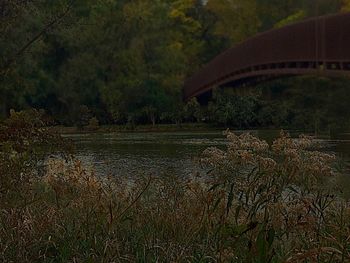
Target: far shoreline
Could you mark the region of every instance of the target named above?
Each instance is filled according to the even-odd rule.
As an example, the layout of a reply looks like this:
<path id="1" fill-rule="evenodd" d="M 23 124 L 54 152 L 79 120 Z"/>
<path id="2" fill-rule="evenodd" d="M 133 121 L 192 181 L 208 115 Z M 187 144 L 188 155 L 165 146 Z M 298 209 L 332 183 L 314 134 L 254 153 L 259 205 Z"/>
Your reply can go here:
<path id="1" fill-rule="evenodd" d="M 132 126 L 128 125 L 103 125 L 96 127 L 92 127 L 86 126 L 82 127 L 70 126 L 50 126 L 49 129 L 55 132 L 63 135 L 72 134 L 87 134 L 110 133 L 148 133 L 177 132 L 221 132 L 228 129 L 232 131 L 259 131 L 263 130 L 270 131 L 274 130 L 277 131 L 281 130 L 292 131 L 293 133 L 306 134 L 313 135 L 317 137 L 331 137 L 331 132 L 329 131 L 320 131 L 316 133 L 310 130 L 296 130 L 285 127 L 251 127 L 247 128 L 229 127 L 221 126 L 205 123 L 184 123 L 180 125 L 178 124 L 158 124 L 154 125 L 148 124 L 144 124 Z M 332 134 L 340 134 L 345 135 L 350 134 L 350 132 L 346 131 L 339 131 Z"/>

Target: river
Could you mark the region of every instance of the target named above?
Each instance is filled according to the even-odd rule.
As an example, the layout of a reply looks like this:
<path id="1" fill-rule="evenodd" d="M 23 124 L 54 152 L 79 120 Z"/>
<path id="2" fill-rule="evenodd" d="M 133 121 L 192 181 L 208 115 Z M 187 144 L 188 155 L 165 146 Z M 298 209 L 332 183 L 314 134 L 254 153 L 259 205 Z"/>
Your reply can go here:
<path id="1" fill-rule="evenodd" d="M 102 133 L 65 135 L 75 142 L 77 157 L 82 160 L 84 164 L 91 167 L 99 174 L 115 176 L 132 177 L 142 175 L 148 175 L 167 176 L 171 175 L 186 176 L 197 170 L 196 159 L 206 147 L 215 146 L 224 148 L 226 144 L 226 140 L 221 131 L 204 131 L 199 132 L 173 132 L 151 133 Z M 333 138 L 327 137 L 318 138 L 322 143 L 324 151 L 336 153 L 340 157 L 346 159 L 350 159 L 350 134 L 341 134 Z M 258 131 L 251 131 L 252 134 L 270 142 L 275 138 L 278 137 L 279 131 L 275 130 L 262 130 Z M 292 136 L 297 136 L 298 132 L 291 132 Z"/>

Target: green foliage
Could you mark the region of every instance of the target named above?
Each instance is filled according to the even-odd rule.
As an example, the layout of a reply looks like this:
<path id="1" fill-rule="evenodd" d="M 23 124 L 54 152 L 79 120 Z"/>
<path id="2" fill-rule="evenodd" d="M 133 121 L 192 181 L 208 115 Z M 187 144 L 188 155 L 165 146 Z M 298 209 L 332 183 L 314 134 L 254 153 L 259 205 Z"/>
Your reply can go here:
<path id="1" fill-rule="evenodd" d="M 17 202 L 21 205 L 30 202 L 36 198 L 30 190 L 31 181 L 34 176 L 42 176 L 44 171 L 43 162 L 49 152 L 58 156 L 68 156 L 72 149 L 56 134 L 49 131 L 45 126 L 49 124 L 45 116 L 44 112 L 33 110 L 17 112 L 11 109 L 10 118 L 0 123 L 0 209 L 8 206 L 12 207 L 13 203 Z"/>
<path id="2" fill-rule="evenodd" d="M 17 112 L 11 109 L 9 118 L 0 123 L 0 140 L 1 152 L 3 156 L 7 158 L 10 157 L 3 153 L 12 153 L 16 155 L 28 152 L 33 153 L 33 158 L 35 158 L 36 153 L 40 153 L 42 149 L 42 146 L 51 145 L 50 150 L 60 149 L 63 145 L 59 135 L 49 132 L 46 126 L 50 124 L 50 121 L 45 117 L 45 113 L 43 111 L 31 110 Z"/>
<path id="3" fill-rule="evenodd" d="M 262 22 L 262 29 L 265 30 L 272 28 L 277 24 L 282 21 L 289 23 L 295 21 L 297 21 L 303 18 L 318 16 L 328 14 L 336 13 L 340 11 L 342 7 L 342 0 L 317 0 L 313 1 L 295 0 L 257 0 L 257 12 L 259 13 L 259 17 L 263 17 Z"/>
<path id="4" fill-rule="evenodd" d="M 258 120 L 256 115 L 259 107 L 258 101 L 255 96 L 245 95 L 239 95 L 234 93 L 234 91 L 228 89 L 226 90 L 218 90 L 214 93 L 213 100 L 208 107 L 209 120 L 220 125 L 228 126 L 232 126 L 240 128 L 246 128 L 256 126 Z"/>
<path id="5" fill-rule="evenodd" d="M 349 119 L 350 112 L 347 106 L 350 99 L 347 92 L 350 84 L 349 80 L 340 78 L 299 77 L 275 81 L 260 85 L 264 95 L 261 99 L 265 100 L 263 110 L 270 114 L 264 113 L 261 120 L 263 124 L 270 121 L 274 126 L 279 127 L 297 128 L 307 130 L 316 131 L 334 129 L 346 129 L 350 127 Z"/>
<path id="6" fill-rule="evenodd" d="M 299 10 L 299 11 L 289 16 L 278 22 L 275 26 L 277 28 L 283 27 L 287 25 L 301 20 L 305 18 L 305 14 L 306 15 L 304 10 Z"/>
<path id="7" fill-rule="evenodd" d="M 347 10 L 348 1 L 334 0 L 309 1 L 295 0 L 217 0 L 201 1 L 197 0 L 155 1 L 147 0 L 125 1 L 106 0 L 96 1 L 33 1 L 5 0 L 0 3 L 0 103 L 0 114 L 2 118 L 8 116 L 10 109 L 42 108 L 55 118 L 56 123 L 81 127 L 87 125 L 90 118 L 94 115 L 103 124 L 147 123 L 197 121 L 205 119 L 221 125 L 231 125 L 239 127 L 247 127 L 261 125 L 301 125 L 310 120 L 314 109 L 306 110 L 304 116 L 292 107 L 299 107 L 292 101 L 264 106 L 266 101 L 257 101 L 256 96 L 221 98 L 215 97 L 208 110 L 208 116 L 196 105 L 182 105 L 182 90 L 184 81 L 206 63 L 222 51 L 264 30 L 285 25 L 298 20 L 319 14 Z M 329 118 L 320 118 L 315 115 L 312 123 L 323 126 Z M 335 100 L 342 92 L 330 96 Z M 88 108 L 89 114 L 83 112 L 84 106 Z M 303 108 L 298 108 L 301 113 Z M 344 119 L 337 121 L 342 123 Z"/>
<path id="8" fill-rule="evenodd" d="M 88 128 L 91 130 L 97 130 L 99 127 L 99 122 L 97 118 L 95 117 L 94 117 L 90 119 L 88 124 Z"/>
<path id="9" fill-rule="evenodd" d="M 184 107 L 184 118 L 186 121 L 193 122 L 200 122 L 202 117 L 202 112 L 201 107 L 196 98 L 192 98 Z"/>
<path id="10" fill-rule="evenodd" d="M 341 10 L 343 12 L 349 12 L 350 10 L 350 1 L 348 0 L 343 0 L 343 4 Z"/>
<path id="11" fill-rule="evenodd" d="M 216 16 L 215 33 L 219 36 L 229 39 L 231 43 L 239 43 L 247 38 L 256 34 L 258 30 L 259 26 L 259 19 L 257 15 L 257 4 L 255 0 L 238 0 L 234 1 L 230 0 L 209 0 L 207 4 L 207 8 Z"/>

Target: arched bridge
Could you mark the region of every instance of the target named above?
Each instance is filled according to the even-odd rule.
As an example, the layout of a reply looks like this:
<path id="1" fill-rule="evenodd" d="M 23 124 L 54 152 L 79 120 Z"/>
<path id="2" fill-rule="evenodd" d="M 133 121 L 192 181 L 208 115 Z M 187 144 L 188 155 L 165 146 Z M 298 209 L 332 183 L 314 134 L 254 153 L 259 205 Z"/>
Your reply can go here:
<path id="1" fill-rule="evenodd" d="M 250 85 L 271 79 L 287 76 L 313 74 L 320 74 L 330 76 L 350 76 L 350 14 L 338 14 L 314 18 L 263 33 L 262 33 L 224 52 L 215 58 L 185 83 L 184 92 L 184 99 L 188 100 L 206 93 L 215 87 L 222 86 L 226 86 L 235 87 L 239 86 Z"/>

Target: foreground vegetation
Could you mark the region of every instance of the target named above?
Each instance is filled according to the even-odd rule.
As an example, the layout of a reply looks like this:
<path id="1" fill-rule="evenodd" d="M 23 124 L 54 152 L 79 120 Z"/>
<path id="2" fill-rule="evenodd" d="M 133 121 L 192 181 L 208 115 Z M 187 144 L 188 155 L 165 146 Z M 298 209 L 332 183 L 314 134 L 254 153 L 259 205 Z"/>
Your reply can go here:
<path id="1" fill-rule="evenodd" d="M 315 150 L 312 138 L 302 137 L 296 140 L 284 133 L 270 145 L 248 134 L 238 136 L 226 131 L 228 143 L 227 150 L 208 148 L 199 160 L 208 173 L 205 177 L 177 178 L 139 178 L 132 181 L 125 181 L 121 178 L 99 177 L 82 166 L 70 153 L 71 149 L 57 135 L 48 133 L 39 112 L 12 112 L 10 119 L 0 125 L 0 261 L 5 262 L 230 262 L 350 262 L 350 208 L 348 202 L 336 193 L 342 192 L 334 181 L 339 173 L 335 166 L 335 157 Z M 47 149 L 53 153 L 47 160 Z"/>

